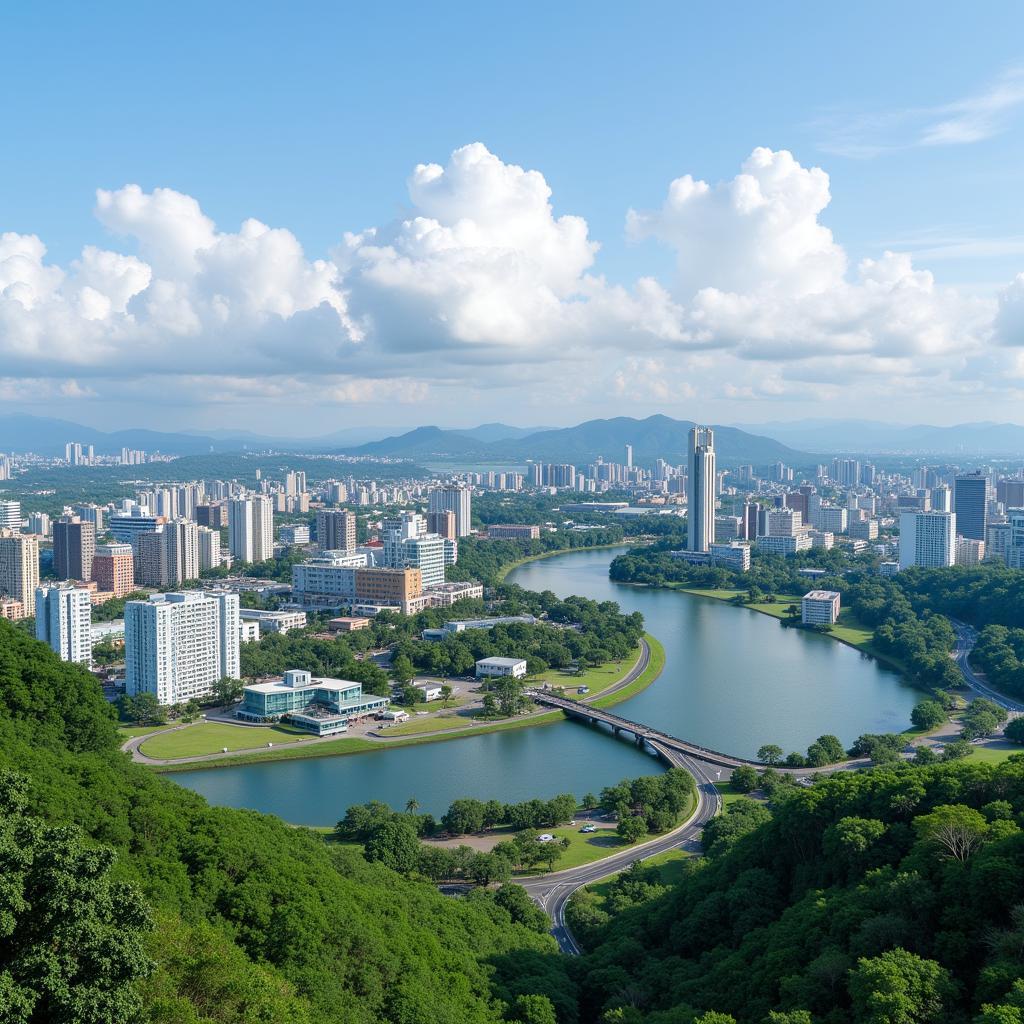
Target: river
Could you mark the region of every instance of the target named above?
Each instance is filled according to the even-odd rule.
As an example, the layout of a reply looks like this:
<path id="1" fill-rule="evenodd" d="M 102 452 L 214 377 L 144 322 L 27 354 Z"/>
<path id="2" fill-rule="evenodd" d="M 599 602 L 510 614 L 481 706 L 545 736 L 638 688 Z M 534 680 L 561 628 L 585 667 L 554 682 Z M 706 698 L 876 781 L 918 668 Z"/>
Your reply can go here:
<path id="1" fill-rule="evenodd" d="M 820 733 L 833 732 L 847 745 L 863 732 L 900 731 L 908 726 L 910 711 L 919 695 L 896 674 L 858 651 L 825 636 L 786 628 L 768 615 L 683 593 L 616 584 L 608 579 L 608 566 L 616 550 L 582 550 L 522 565 L 507 577 L 527 589 L 617 601 L 624 611 L 641 611 L 648 629 L 665 646 L 666 662 L 662 676 L 646 690 L 616 707 L 616 712 L 705 746 L 748 757 L 763 743 L 774 742 L 788 750 L 804 750 Z M 350 804 L 377 798 L 399 809 L 414 797 L 424 811 L 440 814 L 459 795 L 498 799 L 508 802 L 572 791 L 578 797 L 624 778 L 659 770 L 657 761 L 628 742 L 572 722 L 560 723 L 358 755 L 265 763 L 173 774 L 169 778 L 219 804 L 274 813 L 296 824 L 332 824 Z"/>

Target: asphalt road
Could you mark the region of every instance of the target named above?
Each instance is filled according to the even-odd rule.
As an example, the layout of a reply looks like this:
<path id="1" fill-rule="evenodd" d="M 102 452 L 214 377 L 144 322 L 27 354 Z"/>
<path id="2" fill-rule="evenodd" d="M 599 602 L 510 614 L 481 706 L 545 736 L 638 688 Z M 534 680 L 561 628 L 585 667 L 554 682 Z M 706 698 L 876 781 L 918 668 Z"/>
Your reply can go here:
<path id="1" fill-rule="evenodd" d="M 688 770 L 697 782 L 697 807 L 685 823 L 668 833 L 593 863 L 545 875 L 522 883 L 530 895 L 552 918 L 552 932 L 564 954 L 578 955 L 581 951 L 565 920 L 565 908 L 572 893 L 582 886 L 595 882 L 626 869 L 635 861 L 647 859 L 670 850 L 683 848 L 697 852 L 700 846 L 700 838 L 704 825 L 721 809 L 721 797 L 710 774 L 716 770 L 677 751 L 664 748 L 661 752 L 672 765 Z"/>
<path id="2" fill-rule="evenodd" d="M 953 656 L 968 686 L 980 695 L 986 697 L 1011 713 L 1024 713 L 1024 704 L 1006 697 L 991 688 L 980 679 L 970 664 L 969 657 L 977 641 L 977 632 L 972 626 L 951 618 L 956 635 L 956 645 L 953 652 Z"/>

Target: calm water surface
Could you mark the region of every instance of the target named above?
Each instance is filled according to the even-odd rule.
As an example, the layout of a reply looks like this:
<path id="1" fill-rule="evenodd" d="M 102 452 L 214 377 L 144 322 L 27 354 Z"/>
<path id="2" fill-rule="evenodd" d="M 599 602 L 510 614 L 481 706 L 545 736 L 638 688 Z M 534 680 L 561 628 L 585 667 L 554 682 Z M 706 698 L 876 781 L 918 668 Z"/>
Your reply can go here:
<path id="1" fill-rule="evenodd" d="M 607 571 L 615 550 L 577 551 L 523 565 L 508 578 L 528 589 L 617 601 L 624 611 L 642 611 L 647 628 L 666 647 L 666 669 L 652 686 L 615 709 L 623 715 L 715 749 L 751 757 L 761 743 L 776 742 L 787 750 L 802 750 L 820 734 L 833 731 L 846 745 L 863 732 L 901 731 L 918 696 L 896 674 L 859 652 L 824 636 L 783 628 L 776 619 L 749 610 L 676 592 L 639 588 L 610 582 Z M 179 773 L 169 777 L 218 804 L 262 810 L 300 824 L 331 824 L 352 804 L 376 798 L 399 808 L 414 796 L 424 810 L 439 814 L 458 796 L 494 797 L 507 802 L 570 791 L 579 796 L 628 776 L 658 771 L 658 762 L 629 743 L 572 722 L 365 754 Z"/>

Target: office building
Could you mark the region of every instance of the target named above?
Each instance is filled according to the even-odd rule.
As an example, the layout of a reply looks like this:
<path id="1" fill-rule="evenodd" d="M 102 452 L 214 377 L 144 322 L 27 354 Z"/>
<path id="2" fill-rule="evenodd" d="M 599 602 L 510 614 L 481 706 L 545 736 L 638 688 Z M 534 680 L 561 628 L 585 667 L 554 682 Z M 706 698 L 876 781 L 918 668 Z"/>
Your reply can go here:
<path id="1" fill-rule="evenodd" d="M 431 490 L 429 498 L 429 512 L 452 511 L 455 515 L 456 538 L 467 536 L 471 533 L 471 496 L 469 488 L 459 485 L 448 485 Z"/>
<path id="2" fill-rule="evenodd" d="M 703 426 L 696 426 L 689 431 L 689 449 L 687 499 L 688 504 L 687 547 L 690 551 L 707 552 L 715 539 L 714 527 L 716 478 L 716 460 L 712 428 Z"/>
<path id="3" fill-rule="evenodd" d="M 35 620 L 36 638 L 48 644 L 63 661 L 77 662 L 91 667 L 92 659 L 91 596 L 88 589 L 69 586 L 43 586 L 35 590 Z"/>
<path id="4" fill-rule="evenodd" d="M 990 523 L 986 528 L 985 557 L 987 561 L 1000 561 L 1005 562 L 1007 558 L 1007 552 L 1011 544 L 1012 528 L 1011 521 L 1001 523 Z"/>
<path id="5" fill-rule="evenodd" d="M 851 538 L 869 541 L 876 540 L 879 533 L 879 528 L 878 521 L 874 519 L 864 519 L 850 522 L 848 526 L 848 533 Z"/>
<path id="6" fill-rule="evenodd" d="M 302 604 L 350 604 L 355 598 L 355 570 L 367 566 L 367 555 L 362 553 L 329 552 L 292 567 L 294 599 Z"/>
<path id="7" fill-rule="evenodd" d="M 354 571 L 355 601 L 373 604 L 391 604 L 402 606 L 423 594 L 423 583 L 420 570 L 416 568 L 361 568 Z"/>
<path id="8" fill-rule="evenodd" d="M 123 597 L 134 590 L 134 560 L 131 544 L 97 544 L 93 560 L 91 578 L 96 583 L 99 590 L 113 593 L 115 597 Z"/>
<path id="9" fill-rule="evenodd" d="M 225 508 L 222 504 L 197 504 L 195 508 L 195 520 L 198 525 L 212 529 L 218 530 L 227 525 L 227 520 Z"/>
<path id="10" fill-rule="evenodd" d="M 28 520 L 28 532 L 44 537 L 49 537 L 51 533 L 51 521 L 48 514 L 41 512 L 34 512 L 29 515 Z"/>
<path id="11" fill-rule="evenodd" d="M 22 515 L 20 502 L 11 500 L 2 500 L 0 503 L 0 529 L 20 530 L 22 523 Z"/>
<path id="12" fill-rule="evenodd" d="M 751 553 L 749 544 L 733 542 L 729 543 L 714 543 L 709 546 L 709 561 L 712 566 L 728 568 L 736 571 L 745 572 L 750 569 L 751 559 Z"/>
<path id="13" fill-rule="evenodd" d="M 714 520 L 714 541 L 720 543 L 726 543 L 732 540 L 744 538 L 744 520 L 737 516 L 716 516 Z"/>
<path id="14" fill-rule="evenodd" d="M 1024 507 L 1024 479 L 1011 479 L 999 480 L 996 486 L 996 499 L 1007 508 L 1019 508 Z"/>
<path id="15" fill-rule="evenodd" d="M 125 605 L 126 691 L 130 696 L 145 692 L 155 693 L 160 704 L 168 705 L 209 697 L 216 682 L 222 678 L 239 679 L 239 597 L 235 594 L 208 595 L 197 591 L 157 595 L 146 601 L 130 601 Z"/>
<path id="16" fill-rule="evenodd" d="M 285 634 L 294 629 L 306 628 L 307 623 L 307 615 L 302 611 L 250 609 L 242 608 L 239 613 L 242 621 L 249 621 L 259 623 L 261 634 L 278 633 Z"/>
<path id="17" fill-rule="evenodd" d="M 262 495 L 252 495 L 231 500 L 228 505 L 229 550 L 233 557 L 243 562 L 256 563 L 269 560 L 273 557 L 273 508 L 269 498 Z"/>
<path id="18" fill-rule="evenodd" d="M 952 500 L 952 491 L 948 486 L 940 485 L 930 489 L 929 494 L 929 500 L 930 508 L 935 511 L 948 512 L 953 511 Z"/>
<path id="19" fill-rule="evenodd" d="M 540 539 L 540 527 L 536 525 L 504 524 L 492 524 L 487 527 L 487 536 L 491 539 Z M 444 538 L 447 534 L 439 534 Z"/>
<path id="20" fill-rule="evenodd" d="M 94 504 L 82 504 L 72 506 L 72 515 L 80 519 L 81 521 L 90 523 L 94 526 L 96 535 L 99 536 L 104 532 L 104 513 L 102 508 Z"/>
<path id="21" fill-rule="evenodd" d="M 475 674 L 477 678 L 500 677 L 525 678 L 527 672 L 527 660 L 504 657 L 489 657 L 476 661 L 475 666 Z"/>
<path id="22" fill-rule="evenodd" d="M 134 579 L 139 586 L 160 589 L 168 586 L 169 575 L 167 561 L 167 548 L 163 536 L 163 525 L 156 531 L 135 536 Z"/>
<path id="23" fill-rule="evenodd" d="M 809 530 L 803 530 L 797 533 L 789 535 L 760 535 L 755 542 L 758 549 L 766 553 L 775 554 L 787 557 L 795 554 L 800 551 L 812 549 L 813 545 L 813 540 Z"/>
<path id="24" fill-rule="evenodd" d="M 801 622 L 806 625 L 834 625 L 839 618 L 841 597 L 840 592 L 821 590 L 813 590 L 803 596 L 801 604 Z"/>
<path id="25" fill-rule="evenodd" d="M 116 541 L 130 544 L 135 548 L 136 539 L 140 534 L 154 532 L 164 524 L 165 517 L 150 514 L 147 508 L 140 506 L 136 506 L 128 513 L 111 516 L 108 521 L 108 530 Z"/>
<path id="26" fill-rule="evenodd" d="M 983 473 L 977 472 L 956 477 L 954 483 L 954 510 L 956 517 L 956 527 L 958 534 L 964 537 L 984 541 L 987 521 L 987 507 L 988 479 Z"/>
<path id="27" fill-rule="evenodd" d="M 317 512 L 316 521 L 316 539 L 321 551 L 335 551 L 354 552 L 357 545 L 357 522 L 355 513 L 347 510 L 332 510 L 322 509 Z"/>
<path id="28" fill-rule="evenodd" d="M 295 524 L 280 527 L 278 532 L 281 543 L 291 546 L 300 546 L 310 543 L 310 531 L 308 525 L 302 524 Z"/>
<path id="29" fill-rule="evenodd" d="M 257 722 L 275 722 L 283 720 L 318 736 L 327 736 L 346 731 L 349 724 L 383 712 L 389 703 L 389 698 L 363 694 L 361 683 L 344 680 L 314 677 L 306 670 L 288 670 L 281 680 L 258 683 L 244 687 L 242 703 L 235 713 L 239 719 Z"/>
<path id="30" fill-rule="evenodd" d="M 23 536 L 12 530 L 0 530 L 0 593 L 21 605 L 20 612 L 9 608 L 4 617 L 13 618 L 27 617 L 33 613 L 35 591 L 39 584 L 39 547 L 37 538 L 27 535 Z"/>
<path id="31" fill-rule="evenodd" d="M 900 514 L 899 564 L 901 571 L 911 566 L 936 567 L 951 566 L 955 563 L 957 518 L 955 513 L 928 511 L 907 511 Z"/>
<path id="32" fill-rule="evenodd" d="M 53 523 L 53 563 L 55 573 L 59 579 L 91 580 L 92 566 L 96 543 L 96 528 L 92 523 L 84 522 L 79 517 L 65 517 Z"/>

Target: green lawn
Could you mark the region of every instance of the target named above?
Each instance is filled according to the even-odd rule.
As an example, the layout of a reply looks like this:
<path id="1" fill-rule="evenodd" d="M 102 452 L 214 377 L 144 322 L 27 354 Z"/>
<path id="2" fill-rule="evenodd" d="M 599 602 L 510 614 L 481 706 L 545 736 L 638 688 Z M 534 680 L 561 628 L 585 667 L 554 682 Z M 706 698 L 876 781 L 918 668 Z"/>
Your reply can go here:
<path id="1" fill-rule="evenodd" d="M 741 799 L 751 799 L 750 794 L 741 793 L 732 788 L 731 783 L 727 781 L 715 782 L 715 787 L 720 793 L 723 803 L 723 808 L 728 808 L 729 804 Z"/>
<path id="2" fill-rule="evenodd" d="M 969 760 L 988 763 L 999 763 L 1005 761 L 1011 756 L 1017 754 L 1024 754 L 1024 747 L 1018 746 L 974 746 L 969 756 Z"/>
<path id="3" fill-rule="evenodd" d="M 683 586 L 677 586 L 673 589 L 678 589 L 684 592 L 719 600 L 728 601 L 739 595 L 749 592 L 737 589 L 705 589 L 691 588 Z"/>
<path id="4" fill-rule="evenodd" d="M 612 661 L 599 666 L 586 669 L 581 675 L 551 669 L 531 681 L 532 685 L 542 685 L 546 683 L 552 686 L 562 687 L 568 695 L 576 695 L 580 686 L 587 686 L 592 693 L 599 692 L 608 688 L 617 682 L 630 671 L 639 655 L 639 648 L 620 662 Z"/>
<path id="5" fill-rule="evenodd" d="M 609 707 L 628 699 L 644 689 L 656 680 L 660 676 L 665 664 L 665 652 L 661 643 L 650 634 L 644 634 L 650 649 L 650 659 L 647 667 L 641 675 L 629 685 L 618 691 L 605 697 L 600 697 L 590 702 L 594 707 L 603 708 Z"/>
<path id="6" fill-rule="evenodd" d="M 613 830 L 603 829 L 596 833 L 580 834 L 581 824 L 538 830 L 561 838 L 569 838 L 570 846 L 554 864 L 555 871 L 571 868 L 596 861 L 625 849 L 630 845 L 618 836 Z M 547 873 L 549 867 L 545 864 L 522 874 L 531 875 Z"/>
<path id="7" fill-rule="evenodd" d="M 229 751 L 261 747 L 269 743 L 290 742 L 311 738 L 309 733 L 284 726 L 239 726 L 222 723 L 201 722 L 180 730 L 158 734 L 142 744 L 139 750 L 147 756 L 160 759 L 169 759 L 218 753 L 226 747 Z"/>
<path id="8" fill-rule="evenodd" d="M 427 717 L 413 717 L 407 723 L 380 729 L 380 734 L 385 737 L 427 733 L 441 731 L 449 729 L 468 728 L 479 724 L 474 716 L 451 713 Z"/>
<path id="9" fill-rule="evenodd" d="M 474 695 L 463 693 L 451 696 L 445 706 L 440 699 L 429 702 L 422 702 L 412 705 L 393 705 L 409 712 L 411 715 L 424 710 L 429 713 L 439 712 L 458 708 L 468 703 L 474 699 Z"/>

